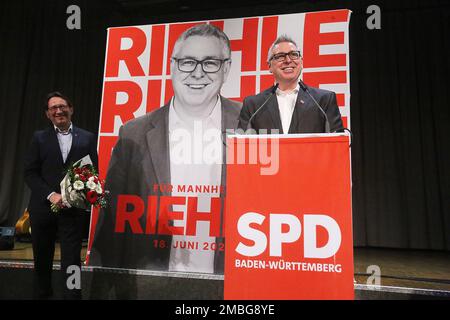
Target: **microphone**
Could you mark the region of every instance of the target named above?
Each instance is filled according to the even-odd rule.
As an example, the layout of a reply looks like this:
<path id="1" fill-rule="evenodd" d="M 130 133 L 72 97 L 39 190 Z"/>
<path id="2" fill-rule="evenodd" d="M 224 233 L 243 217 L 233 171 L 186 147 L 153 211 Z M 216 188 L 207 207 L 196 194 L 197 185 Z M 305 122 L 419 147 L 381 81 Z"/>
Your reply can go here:
<path id="1" fill-rule="evenodd" d="M 272 89 L 270 95 L 258 109 L 253 113 L 249 119 L 248 124 L 247 122 L 246 132 L 249 128 L 253 127 L 251 125 L 251 122 L 256 115 L 266 104 L 273 96 L 275 93 L 279 85 L 279 83 L 276 83 L 274 87 Z"/>
<path id="2" fill-rule="evenodd" d="M 324 116 L 326 121 L 325 126 L 325 131 L 326 133 L 330 133 L 330 125 L 329 120 L 326 114 L 323 109 L 313 96 L 311 94 L 305 84 L 299 78 L 299 84 L 303 91 L 305 91 L 313 101 L 318 108 Z"/>

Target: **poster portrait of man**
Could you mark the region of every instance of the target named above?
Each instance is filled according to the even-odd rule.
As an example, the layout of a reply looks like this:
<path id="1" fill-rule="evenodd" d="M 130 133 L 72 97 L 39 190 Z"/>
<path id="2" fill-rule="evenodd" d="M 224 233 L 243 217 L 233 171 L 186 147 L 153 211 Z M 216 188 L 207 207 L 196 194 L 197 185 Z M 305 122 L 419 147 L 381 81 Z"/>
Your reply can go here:
<path id="1" fill-rule="evenodd" d="M 170 64 L 174 95 L 167 104 L 160 108 L 128 122 L 120 128 L 119 138 L 111 157 L 106 179 L 106 189 L 110 191 L 111 205 L 100 213 L 90 254 L 90 265 L 155 270 L 214 273 L 223 273 L 223 238 L 220 230 L 223 211 L 223 188 L 225 169 L 223 163 L 224 151 L 223 134 L 228 129 L 235 129 L 237 125 L 241 104 L 221 96 L 220 91 L 227 78 L 232 61 L 229 39 L 221 30 L 211 24 L 200 24 L 186 30 L 175 42 Z M 185 213 L 182 207 L 189 207 Z"/>

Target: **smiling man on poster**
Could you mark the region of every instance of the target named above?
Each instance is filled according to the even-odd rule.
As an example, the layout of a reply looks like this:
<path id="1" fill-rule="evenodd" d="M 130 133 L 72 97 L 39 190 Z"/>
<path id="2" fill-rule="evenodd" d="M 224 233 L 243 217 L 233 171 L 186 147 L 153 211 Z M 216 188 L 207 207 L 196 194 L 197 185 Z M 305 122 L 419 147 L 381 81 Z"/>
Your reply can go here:
<path id="1" fill-rule="evenodd" d="M 88 264 L 95 266 L 188 272 L 223 273 L 223 250 L 216 250 L 223 239 L 220 232 L 212 232 L 213 227 L 217 231 L 221 225 L 223 210 L 223 185 L 225 181 L 224 149 L 223 136 L 226 129 L 233 129 L 237 127 L 241 104 L 222 97 L 220 91 L 230 70 L 231 52 L 229 39 L 220 29 L 208 24 L 201 24 L 186 30 L 175 43 L 171 58 L 171 75 L 174 94 L 169 103 L 155 111 L 130 121 L 121 127 L 117 144 L 114 148 L 108 169 L 105 188 L 111 192 L 110 206 L 100 213 Z M 192 190 L 187 186 L 203 186 L 204 191 Z M 194 216 L 194 227 L 188 220 Z"/>
<path id="2" fill-rule="evenodd" d="M 316 133 L 339 132 L 343 130 L 343 125 L 335 94 L 334 92 L 307 86 L 299 79 L 303 66 L 302 56 L 294 40 L 283 34 L 277 38 L 270 47 L 267 60 L 269 68 L 275 79 L 276 84 L 257 95 L 245 98 L 240 115 L 239 128 L 246 130 L 253 127 L 257 132 L 262 129 L 275 130 L 279 133 Z"/>

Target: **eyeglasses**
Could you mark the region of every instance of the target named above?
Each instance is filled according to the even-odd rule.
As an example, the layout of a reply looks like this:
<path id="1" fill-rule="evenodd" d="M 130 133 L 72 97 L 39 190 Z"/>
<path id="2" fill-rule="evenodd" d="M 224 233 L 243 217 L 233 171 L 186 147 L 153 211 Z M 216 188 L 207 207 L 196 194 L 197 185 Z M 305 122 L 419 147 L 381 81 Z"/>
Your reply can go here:
<path id="1" fill-rule="evenodd" d="M 56 110 L 61 109 L 61 111 L 65 111 L 66 110 L 69 108 L 67 105 L 62 104 L 60 105 L 55 105 L 47 108 L 51 112 L 56 112 Z"/>
<path id="2" fill-rule="evenodd" d="M 188 73 L 193 72 L 196 68 L 198 64 L 201 64 L 202 70 L 206 73 L 215 73 L 219 71 L 223 63 L 231 59 L 207 59 L 200 61 L 195 59 L 189 58 L 180 59 L 176 58 L 171 58 L 177 62 L 178 70 L 182 72 Z"/>
<path id="3" fill-rule="evenodd" d="M 285 60 L 287 55 L 292 60 L 298 60 L 301 56 L 300 51 L 289 51 L 291 52 L 283 53 L 279 53 L 272 56 L 269 60 L 269 61 L 274 60 L 278 62 L 281 62 Z"/>

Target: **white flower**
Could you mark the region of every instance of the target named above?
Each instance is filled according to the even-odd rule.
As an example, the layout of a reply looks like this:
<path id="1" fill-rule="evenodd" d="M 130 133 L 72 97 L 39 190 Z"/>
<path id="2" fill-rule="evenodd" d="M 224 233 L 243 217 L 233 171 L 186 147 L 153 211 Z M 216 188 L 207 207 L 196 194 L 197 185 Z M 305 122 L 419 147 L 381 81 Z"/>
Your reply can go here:
<path id="1" fill-rule="evenodd" d="M 83 190 L 84 188 L 84 183 L 82 181 L 78 180 L 74 182 L 73 186 L 75 190 Z"/>
<path id="2" fill-rule="evenodd" d="M 90 181 L 94 181 L 95 177 L 93 176 L 92 176 L 87 180 Z"/>
<path id="3" fill-rule="evenodd" d="M 96 188 L 95 189 L 95 190 L 97 194 L 101 194 L 103 192 L 102 188 L 100 184 L 98 184 Z"/>
<path id="4" fill-rule="evenodd" d="M 86 184 L 87 187 L 91 190 L 95 189 L 97 186 L 97 185 L 94 181 L 89 179 Z"/>
<path id="5" fill-rule="evenodd" d="M 74 190 L 72 190 L 69 195 L 70 200 L 73 201 L 77 200 L 77 196 L 78 196 L 77 192 Z"/>
<path id="6" fill-rule="evenodd" d="M 74 178 L 77 179 L 79 179 L 79 174 L 75 174 Z"/>

